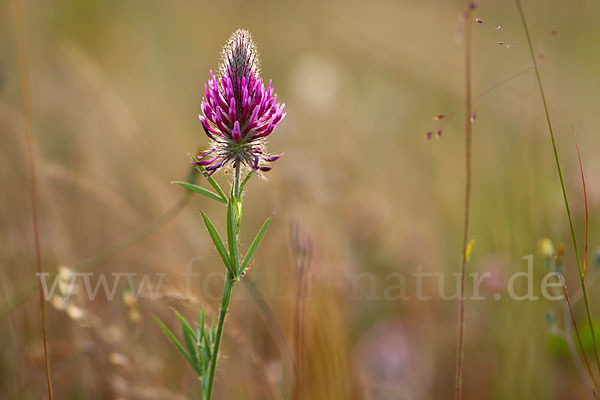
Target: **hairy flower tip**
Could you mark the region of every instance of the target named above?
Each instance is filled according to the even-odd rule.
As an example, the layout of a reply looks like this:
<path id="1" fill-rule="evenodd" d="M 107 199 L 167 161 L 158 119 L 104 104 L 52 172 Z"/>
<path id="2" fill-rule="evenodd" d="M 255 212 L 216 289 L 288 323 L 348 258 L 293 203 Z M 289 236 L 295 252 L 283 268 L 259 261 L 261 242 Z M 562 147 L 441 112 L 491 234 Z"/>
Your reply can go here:
<path id="1" fill-rule="evenodd" d="M 213 143 L 211 148 L 197 157 L 196 164 L 204 166 L 210 175 L 230 163 L 235 167 L 243 165 L 256 171 L 269 171 L 271 167 L 264 165 L 278 159 L 282 156 L 267 154 L 265 147 L 267 138 L 286 115 L 283 111 L 286 104 L 278 103 L 270 80 L 267 87 L 259 75 L 259 63 L 257 50 L 250 33 L 244 30 L 237 30 L 230 38 L 222 53 L 222 63 L 217 77 L 210 70 L 210 76 L 201 105 L 200 121 L 206 134 Z"/>
<path id="2" fill-rule="evenodd" d="M 221 56 L 220 74 L 224 75 L 230 71 L 240 74 L 247 74 L 251 72 L 258 76 L 259 74 L 259 57 L 257 48 L 251 34 L 247 30 L 237 29 L 231 36 L 223 49 Z"/>

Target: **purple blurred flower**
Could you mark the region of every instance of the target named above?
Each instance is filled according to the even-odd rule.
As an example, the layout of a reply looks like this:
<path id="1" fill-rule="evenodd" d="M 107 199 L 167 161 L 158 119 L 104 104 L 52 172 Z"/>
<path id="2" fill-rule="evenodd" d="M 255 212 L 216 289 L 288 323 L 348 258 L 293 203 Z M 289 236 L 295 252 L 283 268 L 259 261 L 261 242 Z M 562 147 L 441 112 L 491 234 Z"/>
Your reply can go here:
<path id="1" fill-rule="evenodd" d="M 268 171 L 272 168 L 264 165 L 279 159 L 281 155 L 269 155 L 265 149 L 266 139 L 285 116 L 283 103 L 277 103 L 277 97 L 269 81 L 267 89 L 259 75 L 259 62 L 257 49 L 250 33 L 244 30 L 237 30 L 230 38 L 222 53 L 222 61 L 218 78 L 210 70 L 210 79 L 205 87 L 205 95 L 201 104 L 200 120 L 206 134 L 213 142 L 212 148 L 197 157 L 196 164 L 204 166 L 211 175 L 220 168 L 231 162 L 235 168 L 240 163 L 256 171 Z"/>

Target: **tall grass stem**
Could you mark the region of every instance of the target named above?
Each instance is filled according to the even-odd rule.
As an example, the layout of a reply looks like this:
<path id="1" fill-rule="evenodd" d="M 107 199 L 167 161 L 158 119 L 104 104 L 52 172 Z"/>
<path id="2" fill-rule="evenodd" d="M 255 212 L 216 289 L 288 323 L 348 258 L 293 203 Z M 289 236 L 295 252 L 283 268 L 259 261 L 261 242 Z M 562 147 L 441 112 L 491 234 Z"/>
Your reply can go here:
<path id="1" fill-rule="evenodd" d="M 38 206 L 38 194 L 34 148 L 32 129 L 32 109 L 30 93 L 29 74 L 28 75 L 29 67 L 26 49 L 25 28 L 25 24 L 21 0 L 13 0 L 12 5 L 15 22 L 18 58 L 19 74 L 23 115 L 24 133 L 26 144 L 30 190 L 30 195 L 34 241 L 36 265 L 37 272 L 41 275 L 42 269 L 40 242 Z M 53 393 L 51 379 L 51 371 L 48 350 L 45 308 L 45 302 L 41 280 L 39 282 L 39 305 L 41 321 L 42 337 L 44 353 L 44 360 L 48 395 L 49 399 L 53 400 Z"/>
<path id="2" fill-rule="evenodd" d="M 577 341 L 577 343 L 581 351 L 583 360 L 585 364 L 587 371 L 589 375 L 590 383 L 594 397 L 598 389 L 598 387 L 588 360 L 582 341 L 570 299 L 568 293 L 565 280 L 563 276 L 560 273 L 559 275 L 566 303 Z M 576 350 L 575 351 L 574 358 L 576 359 L 577 355 Z"/>
<path id="3" fill-rule="evenodd" d="M 465 316 L 465 298 L 467 251 L 469 232 L 471 193 L 472 167 L 472 119 L 471 56 L 471 40 L 472 24 L 470 20 L 471 12 L 474 7 L 473 3 L 469 1 L 465 12 L 464 27 L 465 63 L 465 172 L 466 176 L 465 193 L 465 202 L 463 236 L 462 250 L 461 255 L 461 268 L 460 291 L 458 318 L 458 332 L 456 358 L 455 399 L 458 400 L 462 398 L 462 387 L 464 352 Z"/>
<path id="4" fill-rule="evenodd" d="M 533 63 L 539 91 L 541 96 L 548 128 L 551 140 L 557 170 L 559 177 L 561 188 L 566 210 L 575 254 L 578 267 L 583 297 L 585 305 L 587 317 L 591 332 L 594 351 L 597 366 L 600 374 L 600 359 L 589 302 L 585 280 L 585 276 L 579 254 L 575 232 L 570 209 L 560 162 L 558 155 L 556 143 L 546 98 L 532 42 L 525 17 L 520 0 L 516 0 L 516 4 L 526 36 L 530 54 Z"/>

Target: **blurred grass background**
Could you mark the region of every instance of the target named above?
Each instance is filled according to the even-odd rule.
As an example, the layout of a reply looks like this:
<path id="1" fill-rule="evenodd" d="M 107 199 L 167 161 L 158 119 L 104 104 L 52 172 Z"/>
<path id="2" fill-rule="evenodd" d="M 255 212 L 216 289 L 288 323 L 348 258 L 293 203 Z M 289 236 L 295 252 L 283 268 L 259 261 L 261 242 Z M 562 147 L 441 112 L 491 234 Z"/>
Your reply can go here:
<path id="1" fill-rule="evenodd" d="M 232 31 L 242 27 L 252 32 L 261 52 L 262 76 L 272 81 L 289 114 L 269 143 L 272 151 L 286 153 L 265 181 L 253 178 L 247 190 L 241 240 L 246 246 L 267 215 L 275 216 L 249 277 L 264 295 L 288 341 L 292 340 L 294 274 L 289 239 L 290 223 L 298 220 L 315 243 L 303 332 L 306 346 L 300 391 L 302 399 L 448 399 L 453 388 L 457 306 L 455 301 L 415 300 L 409 277 L 420 264 L 426 272 L 449 273 L 459 271 L 464 175 L 462 110 L 464 73 L 462 47 L 456 40 L 463 1 L 355 1 L 253 2 L 75 1 L 48 2 L 24 1 L 25 25 L 17 24 L 10 2 L 0 2 L 0 266 L 1 304 L 5 305 L 36 280 L 15 32 L 25 31 L 33 107 L 33 127 L 40 196 L 41 244 L 44 270 L 53 273 L 62 265 L 71 268 L 168 209 L 182 197 L 182 190 L 168 183 L 186 177 L 190 153 L 207 144 L 197 117 L 209 69 L 217 70 L 220 49 Z M 472 237 L 476 242 L 468 269 L 492 272 L 496 285 L 481 286 L 487 300 L 467 303 L 465 362 L 465 399 L 582 398 L 583 384 L 568 353 L 554 343 L 544 313 L 561 305 L 543 300 L 528 302 L 491 299 L 512 273 L 525 269 L 524 255 L 536 254 L 538 239 L 547 236 L 557 243 L 568 242 L 568 228 L 534 74 L 530 70 L 475 101 Z M 175 327 L 170 305 L 194 318 L 198 302 L 213 316 L 222 284 L 220 262 L 199 219 L 198 208 L 219 216 L 223 207 L 196 197 L 172 222 L 94 270 L 100 272 L 167 273 L 159 300 L 132 301 L 121 294 L 113 300 L 82 301 L 68 313 L 48 304 L 47 321 L 54 388 L 58 399 L 157 399 L 198 397 L 199 387 L 192 372 L 149 317 L 155 313 Z M 597 113 L 600 85 L 598 2 L 581 0 L 551 3 L 529 0 L 524 5 L 540 62 L 579 234 L 583 241 L 583 199 L 570 123 L 578 133 L 589 191 L 591 249 L 597 245 L 600 195 L 600 163 Z M 286 398 L 291 383 L 284 359 L 248 292 L 240 285 L 235 292 L 217 378 L 218 399 Z M 474 14 L 488 23 L 473 26 L 473 81 L 474 95 L 531 66 L 520 22 L 513 2 L 481 2 Z M 33 298 L 4 317 L 0 331 L 0 391 L 5 399 L 38 399 L 46 396 L 38 304 Z M 408 300 L 381 299 L 394 271 L 406 274 Z M 446 120 L 441 140 L 424 140 L 425 132 L 439 128 L 432 116 L 453 111 L 459 116 Z M 193 269 L 202 275 L 194 280 L 193 297 L 187 296 L 183 271 L 193 258 Z M 566 262 L 568 282 L 577 287 L 573 253 L 567 245 Z M 544 267 L 535 262 L 537 295 Z M 437 281 L 429 280 L 424 292 L 437 294 Z M 592 306 L 598 313 L 596 288 L 591 287 Z M 371 296 L 369 279 L 374 279 L 377 295 Z M 229 177 L 218 173 L 217 180 L 227 185 Z"/>

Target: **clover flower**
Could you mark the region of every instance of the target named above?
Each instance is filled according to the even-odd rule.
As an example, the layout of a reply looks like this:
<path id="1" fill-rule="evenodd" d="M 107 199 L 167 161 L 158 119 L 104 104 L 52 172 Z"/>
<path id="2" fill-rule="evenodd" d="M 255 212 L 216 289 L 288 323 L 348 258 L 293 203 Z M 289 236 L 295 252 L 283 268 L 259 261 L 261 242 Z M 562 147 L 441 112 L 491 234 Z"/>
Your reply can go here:
<path id="1" fill-rule="evenodd" d="M 270 80 L 267 88 L 259 74 L 259 62 L 257 49 L 250 33 L 244 30 L 237 30 L 231 36 L 222 52 L 219 76 L 214 76 L 212 69 L 201 105 L 200 121 L 206 134 L 213 142 L 211 148 L 197 157 L 196 164 L 204 166 L 210 176 L 220 168 L 231 163 L 234 168 L 243 165 L 255 171 L 268 171 L 272 168 L 264 164 L 273 162 L 283 155 L 269 155 L 265 150 L 266 139 L 286 115 L 283 111 L 285 104 L 278 102 Z"/>

